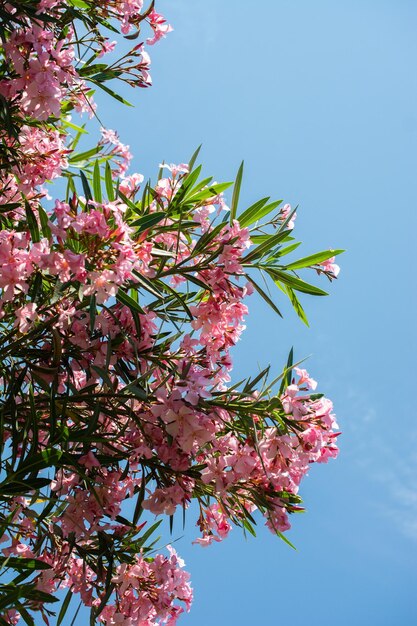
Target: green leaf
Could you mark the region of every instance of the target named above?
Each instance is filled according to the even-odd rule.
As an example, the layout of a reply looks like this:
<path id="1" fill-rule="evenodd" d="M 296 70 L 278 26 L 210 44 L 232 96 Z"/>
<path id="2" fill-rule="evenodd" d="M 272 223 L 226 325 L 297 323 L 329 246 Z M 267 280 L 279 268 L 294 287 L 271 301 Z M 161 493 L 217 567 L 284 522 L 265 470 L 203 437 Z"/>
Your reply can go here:
<path id="1" fill-rule="evenodd" d="M 68 121 L 69 120 L 64 118 L 61 120 L 64 127 L 68 127 L 74 130 L 79 134 L 88 134 L 88 131 L 85 130 L 85 124 L 81 127 L 77 125 L 72 122 Z"/>
<path id="2" fill-rule="evenodd" d="M 288 265 L 284 268 L 288 270 L 293 270 L 305 268 L 314 265 L 318 264 L 344 252 L 344 250 L 340 249 L 328 249 L 330 250 L 320 252 L 303 258 Z"/>
<path id="3" fill-rule="evenodd" d="M 278 281 L 290 286 L 294 290 L 313 295 L 320 296 L 324 296 L 328 295 L 328 293 L 319 288 L 291 275 L 270 266 L 264 266 L 263 269 L 273 278 L 274 282 Z"/>
<path id="4" fill-rule="evenodd" d="M 189 166 L 189 171 L 191 172 L 193 168 L 200 151 L 202 146 L 202 144 L 200 144 L 200 146 L 196 149 L 191 158 L 188 164 Z"/>
<path id="5" fill-rule="evenodd" d="M 35 215 L 28 201 L 25 199 L 25 209 L 28 226 L 31 236 L 33 244 L 40 241 L 40 235 L 38 223 Z"/>
<path id="6" fill-rule="evenodd" d="M 196 169 L 189 172 L 184 178 L 181 186 L 179 190 L 173 199 L 174 203 L 179 195 L 181 201 L 187 194 L 191 195 L 193 186 L 197 181 L 200 175 L 202 168 L 200 164 Z"/>
<path id="7" fill-rule="evenodd" d="M 201 252 L 207 251 L 209 245 L 217 236 L 225 226 L 223 223 L 218 224 L 210 231 L 205 232 L 199 239 L 195 245 L 192 251 L 191 256 L 195 256 Z"/>
<path id="8" fill-rule="evenodd" d="M 28 492 L 37 490 L 50 485 L 51 480 L 47 478 L 34 478 L 29 480 L 12 482 L 8 483 L 3 482 L 0 486 L 0 493 L 3 494 L 10 495 L 27 494 Z"/>
<path id="9" fill-rule="evenodd" d="M 256 290 L 272 309 L 282 318 L 283 316 L 279 309 L 268 295 L 256 282 L 252 277 L 247 274 L 246 273 L 246 278 L 250 281 Z"/>
<path id="10" fill-rule="evenodd" d="M 292 244 L 283 248 L 280 248 L 277 255 L 280 258 L 290 253 L 296 249 L 301 245 L 301 242 L 296 242 Z"/>
<path id="11" fill-rule="evenodd" d="M 138 379 L 130 383 L 123 388 L 123 393 L 130 393 L 142 400 L 146 400 L 148 397 L 148 395 L 146 391 L 143 387 L 139 386 L 138 381 L 141 379 Z"/>
<path id="12" fill-rule="evenodd" d="M 112 172 L 111 167 L 108 161 L 107 161 L 105 165 L 105 183 L 107 195 L 109 202 L 113 202 L 115 198 L 113 183 Z"/>
<path id="13" fill-rule="evenodd" d="M 231 224 L 236 217 L 239 199 L 242 180 L 243 176 L 244 162 L 243 160 L 240 165 L 236 176 L 236 180 L 234 184 L 234 188 L 232 198 L 230 209 L 230 222 Z"/>
<path id="14" fill-rule="evenodd" d="M 114 384 L 109 375 L 109 371 L 105 368 L 100 367 L 96 365 L 92 365 L 94 366 L 91 366 L 93 370 L 97 372 L 109 389 L 109 390 L 113 390 L 114 388 Z"/>
<path id="15" fill-rule="evenodd" d="M 150 213 L 145 215 L 131 223 L 131 226 L 138 227 L 138 234 L 157 224 L 163 219 L 167 216 L 166 212 L 156 212 L 154 213 Z"/>
<path id="16" fill-rule="evenodd" d="M 7 567 L 12 568 L 16 570 L 42 570 L 51 569 L 51 566 L 43 561 L 33 558 L 4 557 L 0 557 L 0 567 Z"/>
<path id="17" fill-rule="evenodd" d="M 143 501 L 145 497 L 146 478 L 144 474 L 144 468 L 142 464 L 142 479 L 141 481 L 136 504 L 132 519 L 132 523 L 136 526 L 140 518 L 143 511 L 142 506 Z"/>
<path id="18" fill-rule="evenodd" d="M 258 258 L 261 258 L 277 245 L 288 237 L 292 231 L 290 230 L 286 230 L 272 235 L 269 235 L 267 239 L 253 250 L 246 255 L 243 259 L 243 263 L 249 263 Z"/>
<path id="19" fill-rule="evenodd" d="M 97 311 L 97 306 L 96 297 L 94 294 L 90 296 L 89 315 L 89 320 L 90 334 L 93 334 L 95 327 L 95 323 Z"/>
<path id="20" fill-rule="evenodd" d="M 94 165 L 93 176 L 93 183 L 94 199 L 99 203 L 103 202 L 102 201 L 102 195 L 101 184 L 100 167 L 98 161 L 99 160 L 96 160 Z"/>
<path id="21" fill-rule="evenodd" d="M 17 603 L 16 601 L 16 608 L 21 617 L 27 625 L 28 626 L 36 626 L 34 619 L 30 614 L 22 603 L 18 601 Z"/>
<path id="22" fill-rule="evenodd" d="M 93 148 L 81 153 L 77 153 L 72 155 L 68 160 L 70 165 L 74 165 L 79 163 L 80 162 L 89 160 L 91 157 L 99 153 L 101 149 L 101 147 L 97 146 Z"/>
<path id="23" fill-rule="evenodd" d="M 187 201 L 195 203 L 199 203 L 209 199 L 216 196 L 220 194 L 234 184 L 231 182 L 226 182 L 224 183 L 220 183 L 212 185 L 205 189 L 195 194 L 196 195 L 187 196 Z"/>
<path id="24" fill-rule="evenodd" d="M 280 232 L 286 229 L 288 224 L 289 224 L 293 216 L 295 215 L 298 208 L 298 204 L 290 213 L 288 216 L 281 225 L 279 229 L 279 233 Z"/>
<path id="25" fill-rule="evenodd" d="M 256 219 L 257 212 L 263 208 L 267 203 L 270 198 L 266 197 L 256 202 L 246 209 L 238 218 L 239 224 L 243 227 L 247 226 L 253 223 Z"/>
<path id="26" fill-rule="evenodd" d="M 245 530 L 249 531 L 249 532 L 252 536 L 256 537 L 256 533 L 253 527 L 247 519 L 242 520 L 242 524 Z"/>
<path id="27" fill-rule="evenodd" d="M 65 616 L 72 598 L 74 594 L 73 593 L 72 588 L 71 590 L 70 588 L 65 597 L 58 615 L 57 622 L 56 626 L 60 626 Z"/>
<path id="28" fill-rule="evenodd" d="M 211 184 L 211 183 L 213 179 L 212 177 L 207 177 L 207 178 L 199 180 L 195 186 L 185 195 L 184 202 L 187 203 L 189 197 L 196 194 L 200 191 L 205 187 Z"/>
<path id="29" fill-rule="evenodd" d="M 151 281 L 141 274 L 135 270 L 134 270 L 133 274 L 134 273 L 136 277 L 138 283 L 147 291 L 158 298 L 162 299 L 163 301 L 163 295 L 156 289 Z"/>
<path id="30" fill-rule="evenodd" d="M 183 296 L 168 284 L 161 282 L 163 281 L 158 281 L 157 283 L 159 287 L 164 289 L 169 292 L 172 296 L 179 304 L 183 308 L 190 320 L 194 319 L 192 314 Z"/>
<path id="31" fill-rule="evenodd" d="M 93 200 L 93 198 L 89 184 L 85 175 L 83 171 L 80 170 L 80 176 L 82 184 L 85 197 L 87 201 L 87 202 Z"/>
<path id="32" fill-rule="evenodd" d="M 88 79 L 92 82 L 99 87 L 104 91 L 110 95 L 115 99 L 120 102 L 128 106 L 133 107 L 133 105 L 118 94 L 116 93 L 108 87 L 101 82 L 93 79 Z"/>
<path id="33" fill-rule="evenodd" d="M 48 220 L 48 216 L 47 214 L 41 205 L 39 205 L 38 208 L 39 215 L 42 231 L 43 236 L 50 240 L 51 237 L 51 230 L 49 226 Z"/>
<path id="34" fill-rule="evenodd" d="M 309 323 L 306 315 L 302 306 L 293 290 L 287 285 L 280 285 L 280 287 L 284 293 L 288 296 L 293 307 L 298 316 L 303 322 L 309 328 Z"/>
<path id="35" fill-rule="evenodd" d="M 42 469 L 52 467 L 58 465 L 63 453 L 62 451 L 54 448 L 46 448 L 43 450 L 27 458 L 20 463 L 13 477 L 13 478 L 23 475 L 31 473 L 35 471 L 37 472 Z"/>
<path id="36" fill-rule="evenodd" d="M 294 354 L 293 347 L 292 347 L 289 353 L 285 370 L 285 373 L 282 380 L 280 391 L 280 395 L 284 392 L 285 388 L 289 386 L 291 384 L 292 378 L 292 374 L 294 358 Z"/>
<path id="37" fill-rule="evenodd" d="M 276 531 L 277 536 L 282 540 L 290 547 L 295 550 L 297 550 L 297 549 L 287 538 L 284 534 L 279 531 Z"/>
<path id="38" fill-rule="evenodd" d="M 87 62 L 83 67 L 78 69 L 78 74 L 84 77 L 90 76 L 94 74 L 98 74 L 99 72 L 103 72 L 107 70 L 108 66 L 107 64 L 103 63 L 90 64 Z"/>
<path id="39" fill-rule="evenodd" d="M 82 0 L 68 0 L 68 2 L 69 4 L 78 8 L 85 9 L 89 9 L 91 8 L 87 3 Z"/>
<path id="40" fill-rule="evenodd" d="M 144 312 L 142 308 L 135 300 L 122 289 L 119 289 L 116 298 L 117 301 L 126 306 L 132 311 L 143 314 Z"/>
<path id="41" fill-rule="evenodd" d="M 245 227 L 249 226 L 263 217 L 267 215 L 277 208 L 282 202 L 282 200 L 275 201 L 271 203 L 267 204 L 269 197 L 260 200 L 252 205 L 247 209 L 239 216 L 238 220 L 241 227 Z"/>
<path id="42" fill-rule="evenodd" d="M 142 547 L 145 543 L 147 539 L 151 536 L 160 525 L 162 522 L 162 520 L 159 520 L 150 527 L 139 539 L 136 543 L 138 547 Z"/>

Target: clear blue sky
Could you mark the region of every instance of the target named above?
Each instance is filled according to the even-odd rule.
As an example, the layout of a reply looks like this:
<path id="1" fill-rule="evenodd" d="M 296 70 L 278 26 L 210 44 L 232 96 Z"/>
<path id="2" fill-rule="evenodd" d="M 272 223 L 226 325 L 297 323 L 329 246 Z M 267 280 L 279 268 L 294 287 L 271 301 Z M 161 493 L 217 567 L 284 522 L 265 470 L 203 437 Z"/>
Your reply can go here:
<path id="1" fill-rule="evenodd" d="M 167 39 L 152 50 L 154 88 L 129 94 L 137 108 L 127 110 L 110 101 L 100 107 L 105 125 L 118 130 L 135 155 L 134 169 L 150 176 L 160 161 L 181 162 L 202 142 L 205 171 L 219 180 L 230 180 L 244 157 L 246 170 L 241 200 L 243 208 L 266 194 L 300 205 L 296 234 L 304 241 L 306 254 L 328 247 L 346 247 L 340 279 L 331 289 L 330 299 L 304 299 L 312 328 L 306 329 L 289 310 L 283 322 L 253 296 L 247 331 L 234 354 L 236 380 L 271 362 L 278 372 L 292 344 L 298 358 L 311 355 L 307 367 L 334 402 L 343 434 L 339 460 L 312 469 L 301 490 L 309 512 L 294 519 L 290 539 L 297 547 L 296 553 L 260 527 L 259 538 L 246 540 L 236 528 L 227 541 L 206 550 L 190 544 L 196 533 L 190 516 L 184 538 L 175 544 L 192 575 L 196 599 L 191 614 L 179 622 L 187 626 L 243 626 L 290 624 L 294 626 L 414 626 L 417 622 L 417 417 L 414 398 L 416 338 L 417 124 L 417 3 L 413 0 L 266 0 L 256 3 L 245 0 L 160 0 L 158 6 L 176 29 Z M 179 520 L 173 536 L 182 534 Z"/>

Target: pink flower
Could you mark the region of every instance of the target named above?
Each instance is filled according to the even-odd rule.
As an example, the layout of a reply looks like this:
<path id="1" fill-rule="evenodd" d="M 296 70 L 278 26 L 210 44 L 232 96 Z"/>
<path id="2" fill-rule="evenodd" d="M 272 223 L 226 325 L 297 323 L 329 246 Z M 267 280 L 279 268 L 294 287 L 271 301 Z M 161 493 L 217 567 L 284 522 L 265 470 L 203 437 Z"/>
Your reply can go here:
<path id="1" fill-rule="evenodd" d="M 298 386 L 300 387 L 303 385 L 305 385 L 307 389 L 315 390 L 317 387 L 317 381 L 316 381 L 309 376 L 308 372 L 304 369 L 300 369 L 296 366 L 294 369 L 296 373 L 299 377 Z"/>
<path id="2" fill-rule="evenodd" d="M 89 470 L 95 467 L 100 467 L 100 464 L 96 457 L 91 450 L 85 455 L 84 455 L 77 460 L 80 464 L 85 466 Z"/>
<path id="3" fill-rule="evenodd" d="M 331 277 L 336 279 L 340 272 L 340 268 L 335 262 L 334 264 L 335 258 L 336 257 L 332 257 L 318 265 L 326 272 L 330 274 L 330 278 Z"/>
<path id="4" fill-rule="evenodd" d="M 98 55 L 98 59 L 99 58 L 111 52 L 116 48 L 117 42 L 115 41 L 110 42 L 110 41 L 106 39 L 105 41 L 101 43 L 102 48 Z"/>
<path id="5" fill-rule="evenodd" d="M 153 38 L 148 38 L 145 42 L 149 45 L 153 45 L 162 38 L 167 36 L 166 35 L 173 30 L 172 26 L 168 24 L 162 15 L 157 13 L 155 10 L 152 10 L 148 17 L 149 22 L 154 32 Z"/>
<path id="6" fill-rule="evenodd" d="M 15 311 L 16 321 L 15 325 L 18 325 L 20 333 L 24 333 L 28 332 L 31 328 L 33 323 L 37 318 L 37 305 L 34 303 L 30 303 L 26 305 Z"/>

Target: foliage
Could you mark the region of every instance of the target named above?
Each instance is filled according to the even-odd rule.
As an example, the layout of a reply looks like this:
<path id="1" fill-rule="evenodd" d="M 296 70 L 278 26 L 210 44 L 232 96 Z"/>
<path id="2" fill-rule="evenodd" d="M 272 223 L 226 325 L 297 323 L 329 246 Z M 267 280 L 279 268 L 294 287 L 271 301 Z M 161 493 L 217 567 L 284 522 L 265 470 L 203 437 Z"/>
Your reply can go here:
<path id="1" fill-rule="evenodd" d="M 156 183 L 127 172 L 131 156 L 114 131 L 103 129 L 99 144 L 76 152 L 86 129 L 68 116 L 95 115 L 94 90 L 98 88 L 124 102 L 108 83 L 121 80 L 138 87 L 150 86 L 149 57 L 142 42 L 113 63 L 104 61 L 115 49 L 106 34 L 120 31 L 130 40 L 141 36 L 141 27 L 151 28 L 150 46 L 171 30 L 152 5 L 144 11 L 141 1 L 32 0 L 0 3 L 3 50 L 0 86 L 1 111 L 0 304 L 0 420 L 1 470 L 0 479 L 1 569 L 0 624 L 34 623 L 33 613 L 39 611 L 47 624 L 53 614 L 62 625 L 74 594 L 91 610 L 91 623 L 174 624 L 180 613 L 191 605 L 192 591 L 181 560 L 170 546 L 167 553 L 155 553 L 157 526 L 141 519 L 144 510 L 171 517 L 195 499 L 199 507 L 200 545 L 223 539 L 234 524 L 253 534 L 260 515 L 271 530 L 287 542 L 288 515 L 302 510 L 298 487 L 312 462 L 324 462 L 337 455 L 335 424 L 331 402 L 315 391 L 316 383 L 290 357 L 279 378 L 269 381 L 269 369 L 230 387 L 231 350 L 242 334 L 247 307 L 243 300 L 255 291 L 281 316 L 270 289 L 275 284 L 291 302 L 300 319 L 308 323 L 297 294 L 327 295 L 323 290 L 298 276 L 305 267 L 332 280 L 339 273 L 333 257 L 341 250 L 329 250 L 288 262 L 286 257 L 300 245 L 293 239 L 295 209 L 266 197 L 241 212 L 238 204 L 244 164 L 238 170 L 229 211 L 222 194 L 233 185 L 202 178 L 197 151 L 187 164 L 161 166 Z M 43 185 L 59 177 L 66 177 L 66 196 L 51 205 Z M 67 590 L 57 611 L 60 590 Z"/>

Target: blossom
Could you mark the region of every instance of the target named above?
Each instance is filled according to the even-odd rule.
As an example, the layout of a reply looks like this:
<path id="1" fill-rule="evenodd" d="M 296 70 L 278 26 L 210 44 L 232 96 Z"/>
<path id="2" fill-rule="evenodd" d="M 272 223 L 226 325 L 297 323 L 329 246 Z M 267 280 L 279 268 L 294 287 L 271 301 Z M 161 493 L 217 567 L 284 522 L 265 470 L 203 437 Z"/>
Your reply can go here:
<path id="1" fill-rule="evenodd" d="M 173 30 L 172 26 L 168 24 L 162 15 L 157 13 L 155 10 L 152 10 L 148 17 L 149 22 L 154 32 L 153 37 L 147 39 L 146 42 L 149 45 L 153 45 L 166 35 Z"/>
<path id="2" fill-rule="evenodd" d="M 333 278 L 337 278 L 340 272 L 340 268 L 335 262 L 335 257 L 331 257 L 318 265 Z"/>
<path id="3" fill-rule="evenodd" d="M 15 310 L 16 321 L 16 325 L 17 324 L 21 333 L 25 333 L 29 331 L 32 327 L 33 323 L 37 318 L 37 305 L 33 302 Z"/>

